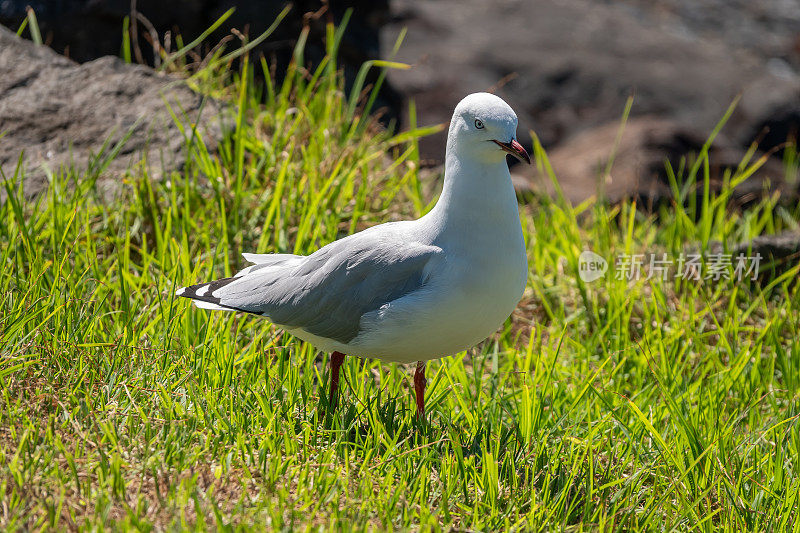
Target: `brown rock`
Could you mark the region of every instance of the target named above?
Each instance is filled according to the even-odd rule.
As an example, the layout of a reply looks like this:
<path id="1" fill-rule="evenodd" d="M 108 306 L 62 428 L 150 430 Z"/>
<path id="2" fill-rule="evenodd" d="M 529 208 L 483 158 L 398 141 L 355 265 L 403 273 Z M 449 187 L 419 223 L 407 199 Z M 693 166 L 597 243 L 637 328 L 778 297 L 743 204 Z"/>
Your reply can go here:
<path id="1" fill-rule="evenodd" d="M 676 173 L 682 157 L 699 153 L 705 141 L 702 135 L 671 120 L 652 117 L 638 117 L 627 121 L 615 152 L 615 145 L 620 126 L 619 122 L 612 122 L 578 134 L 551 151 L 548 155 L 555 174 L 566 198 L 575 205 L 593 196 L 615 202 L 628 198 L 636 198 L 641 206 L 651 208 L 673 198 L 664 164 L 669 161 Z M 777 158 L 771 158 L 760 170 L 737 188 L 734 199 L 744 204 L 758 199 L 765 186 L 780 190 L 786 195 L 796 197 L 796 192 L 783 181 L 783 166 Z M 722 184 L 725 169 L 737 167 L 744 156 L 744 152 L 720 134 L 709 150 L 711 189 L 718 189 Z M 516 166 L 514 170 L 517 183 L 522 184 L 526 178 L 532 188 L 554 193 L 554 188 L 548 176 L 539 174 L 533 167 Z M 612 153 L 614 157 L 608 173 L 606 173 Z"/>

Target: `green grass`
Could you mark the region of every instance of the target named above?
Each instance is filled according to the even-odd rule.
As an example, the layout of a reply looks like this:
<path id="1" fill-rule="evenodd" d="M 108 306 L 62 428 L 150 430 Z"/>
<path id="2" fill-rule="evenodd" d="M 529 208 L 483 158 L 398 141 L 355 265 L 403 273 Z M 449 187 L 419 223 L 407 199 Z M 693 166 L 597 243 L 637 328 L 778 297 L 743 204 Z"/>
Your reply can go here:
<path id="1" fill-rule="evenodd" d="M 177 286 L 229 274 L 243 265 L 241 251 L 307 253 L 332 240 L 377 223 L 420 215 L 433 204 L 435 187 L 420 180 L 416 140 L 431 130 L 417 129 L 394 136 L 382 131 L 344 95 L 334 60 L 337 36 L 331 27 L 329 57 L 315 73 L 292 67 L 283 85 L 274 85 L 259 66 L 245 62 L 238 75 L 226 76 L 219 60 L 192 75 L 192 84 L 238 106 L 235 128 L 212 154 L 186 124 L 187 166 L 155 183 L 143 166 L 133 167 L 113 199 L 105 198 L 97 185 L 100 163 L 86 172 L 64 171 L 52 175 L 48 193 L 27 199 L 19 188 L 27 170 L 3 177 L 7 198 L 0 208 L 0 525 L 3 529 L 279 529 L 570 530 L 800 531 L 800 342 L 798 267 L 763 285 L 727 281 L 692 283 L 658 279 L 581 281 L 577 269 L 579 252 L 589 248 L 612 261 L 620 253 L 664 252 L 676 257 L 691 243 L 703 251 L 713 239 L 727 244 L 797 226 L 798 212 L 769 197 L 743 213 L 729 209 L 730 189 L 762 163 L 749 155 L 719 194 L 711 191 L 705 150 L 674 171 L 674 194 L 684 199 L 648 217 L 628 202 L 616 207 L 590 202 L 574 208 L 560 199 L 539 198 L 519 209 L 529 253 L 530 275 L 525 297 L 503 329 L 476 349 L 429 364 L 428 422 L 415 422 L 409 368 L 346 358 L 340 408 L 327 422 L 317 410 L 327 383 L 327 356 L 256 318 L 201 311 L 172 296 Z M 536 163 L 547 171 L 546 155 L 537 144 Z M 695 186 L 706 192 L 694 203 Z"/>

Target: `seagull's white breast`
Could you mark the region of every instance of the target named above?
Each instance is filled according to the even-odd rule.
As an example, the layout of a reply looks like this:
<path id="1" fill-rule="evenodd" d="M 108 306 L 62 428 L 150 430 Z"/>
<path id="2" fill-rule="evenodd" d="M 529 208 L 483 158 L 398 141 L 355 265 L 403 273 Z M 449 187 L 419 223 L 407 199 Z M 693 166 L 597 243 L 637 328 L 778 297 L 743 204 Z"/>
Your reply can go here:
<path id="1" fill-rule="evenodd" d="M 438 264 L 423 288 L 363 316 L 361 322 L 362 332 L 347 345 L 336 349 L 347 354 L 403 363 L 444 357 L 469 348 L 493 334 L 513 311 L 521 298 L 527 279 L 527 258 L 515 200 L 507 217 L 502 223 L 464 234 L 465 238 L 443 246 L 446 259 Z"/>

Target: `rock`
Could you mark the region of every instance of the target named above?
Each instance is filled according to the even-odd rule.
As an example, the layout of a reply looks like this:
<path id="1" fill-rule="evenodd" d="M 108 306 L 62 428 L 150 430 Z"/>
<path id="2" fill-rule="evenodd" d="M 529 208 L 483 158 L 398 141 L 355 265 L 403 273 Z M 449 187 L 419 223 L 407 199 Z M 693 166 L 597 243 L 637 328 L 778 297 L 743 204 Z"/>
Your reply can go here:
<path id="1" fill-rule="evenodd" d="M 320 0 L 294 0 L 291 11 L 266 41 L 252 51 L 253 57 L 266 56 L 280 82 L 293 55 L 293 51 L 304 24 L 309 28 L 305 49 L 306 66 L 315 67 L 326 54 L 326 23 L 330 20 L 340 22 L 349 7 L 353 10 L 339 49 L 337 64 L 343 68 L 348 90 L 364 61 L 381 58 L 379 31 L 389 17 L 388 0 L 363 0 L 327 3 Z M 26 6 L 30 4 L 36 13 L 43 38 L 52 48 L 80 62 L 88 61 L 108 55 L 121 56 L 124 17 L 131 14 L 131 0 L 60 0 L 56 2 L 41 0 L 0 0 L 0 23 L 15 30 L 26 16 Z M 163 44 L 166 32 L 171 32 L 172 50 L 176 50 L 175 37 L 179 33 L 186 43 L 200 35 L 233 6 L 236 11 L 196 50 L 203 56 L 235 29 L 255 38 L 266 30 L 289 2 L 285 0 L 136 0 L 136 10 L 148 20 Z M 383 109 L 386 121 L 397 118 L 402 105 L 402 97 L 385 82 L 375 106 Z M 154 61 L 153 47 L 148 42 L 150 35 L 144 23 L 139 20 L 136 34 L 144 60 L 152 65 Z M 378 71 L 368 73 L 367 83 L 375 83 Z M 238 46 L 238 39 L 231 42 L 230 47 Z"/>
<path id="2" fill-rule="evenodd" d="M 0 141 L 0 166 L 6 176 L 13 176 L 20 154 L 24 152 L 23 164 L 26 170 L 25 190 L 27 194 L 39 193 L 46 183 L 45 169 L 56 171 L 66 164 L 84 170 L 108 139 L 110 149 L 133 128 L 133 133 L 103 174 L 107 185 L 119 182 L 128 167 L 145 155 L 151 175 L 158 179 L 162 172 L 180 168 L 185 163 L 185 141 L 165 106 L 165 102 L 185 113 L 184 122 L 196 121 L 202 104 L 202 121 L 198 131 L 212 150 L 221 136 L 221 111 L 218 104 L 191 91 L 179 78 L 157 74 L 148 67 L 127 64 L 116 58 L 106 57 L 80 65 L 46 47 L 22 39 L 0 26 L 0 132 L 6 134 Z"/>
<path id="3" fill-rule="evenodd" d="M 454 105 L 465 94 L 505 83 L 499 91 L 520 113 L 522 142 L 528 147 L 527 129 L 535 129 L 548 149 L 582 131 L 620 118 L 628 94 L 635 93 L 634 116 L 652 115 L 677 120 L 707 135 L 737 94 L 743 93 L 741 105 L 729 124 L 730 139 L 746 146 L 769 125 L 771 134 L 763 136 L 761 148 L 767 150 L 787 140 L 783 134 L 800 126 L 796 114 L 782 112 L 785 106 L 800 110 L 800 14 L 796 0 L 543 0 L 501 0 L 493 3 L 476 0 L 391 0 L 369 0 L 330 2 L 322 13 L 323 0 L 297 0 L 288 17 L 256 51 L 274 62 L 278 77 L 285 69 L 304 23 L 309 27 L 305 58 L 313 66 L 324 56 L 325 22 L 341 20 L 347 8 L 354 8 L 338 55 L 349 87 L 362 63 L 391 49 L 401 29 L 409 28 L 399 59 L 416 64 L 414 71 L 390 72 L 391 84 L 385 83 L 376 106 L 384 109 L 387 123 L 402 116 L 403 98 L 414 97 L 421 123 L 447 122 Z M 131 0 L 1 0 L 0 23 L 15 29 L 23 19 L 28 3 L 36 10 L 43 36 L 58 51 L 80 61 L 121 53 L 123 18 L 131 12 Z M 283 0 L 136 0 L 137 10 L 147 18 L 160 36 L 180 32 L 187 41 L 204 31 L 231 5 L 237 12 L 198 50 L 203 53 L 236 28 L 254 36 L 266 29 L 287 2 Z M 441 163 L 445 135 L 441 134 L 421 141 L 422 158 Z M 153 59 L 143 22 L 137 25 L 142 52 Z M 372 72 L 367 82 L 374 83 L 378 72 Z"/>
<path id="4" fill-rule="evenodd" d="M 787 231 L 776 235 L 761 235 L 749 241 L 739 243 L 729 248 L 728 253 L 735 259 L 740 253 L 746 257 L 755 257 L 760 254 L 759 271 L 758 279 L 762 281 L 769 281 L 795 267 L 800 263 L 800 232 L 794 231 Z M 725 252 L 721 242 L 715 241 L 709 243 L 709 254 L 720 254 Z"/>
<path id="5" fill-rule="evenodd" d="M 664 30 L 683 33 L 698 38 L 720 40 L 732 49 L 744 49 L 765 60 L 769 68 L 779 73 L 788 69 L 800 70 L 800 7 L 795 0 L 760 0 L 756 2 L 749 0 L 620 0 L 630 7 L 632 12 L 643 18 L 648 18 Z"/>
<path id="6" fill-rule="evenodd" d="M 167 2 L 159 0 L 75 0 L 46 1 L 41 0 L 5 0 L 0 3 L 0 22 L 14 30 L 26 16 L 26 7 L 31 6 L 36 13 L 42 35 L 51 47 L 77 61 L 85 62 L 107 55 L 119 55 L 122 47 L 123 19 L 131 14 L 132 4 L 153 26 L 161 39 L 167 31 L 182 34 L 185 43 L 200 35 L 231 7 L 235 8 L 234 14 L 224 22 L 220 29 L 211 35 L 205 44 L 206 51 L 211 48 L 233 28 L 254 37 L 266 30 L 289 2 L 285 0 L 254 0 L 249 2 L 232 0 L 174 0 Z M 324 50 L 325 17 L 313 19 L 305 14 L 318 11 L 323 4 L 318 0 L 300 0 L 295 2 L 292 11 L 276 30 L 268 45 L 260 49 L 270 54 L 290 55 L 305 20 L 312 30 L 307 46 L 309 51 L 315 55 Z M 351 29 L 363 39 L 362 49 L 367 52 L 378 52 L 377 24 L 382 18 L 374 16 L 381 10 L 388 11 L 388 0 L 372 2 L 360 2 L 358 13 L 353 17 Z M 152 61 L 152 47 L 147 42 L 147 29 L 140 20 L 137 25 L 139 30 L 138 37 L 142 50 Z M 332 6 L 331 13 L 339 21 L 345 9 L 341 6 Z M 374 36 L 370 39 L 365 27 L 372 27 Z M 345 38 L 345 47 L 353 42 L 353 38 Z"/>
<path id="7" fill-rule="evenodd" d="M 796 146 L 800 136 L 800 107 L 790 102 L 774 103 L 769 111 L 760 114 L 762 120 L 755 124 L 753 128 L 749 133 L 745 133 L 745 139 L 759 139 L 758 145 L 761 150 L 765 151 L 780 147 L 789 140 Z"/>
<path id="8" fill-rule="evenodd" d="M 616 121 L 579 133 L 549 152 L 548 157 L 565 196 L 575 205 L 592 196 L 601 197 L 613 203 L 626 198 L 636 198 L 640 206 L 652 209 L 673 199 L 664 162 L 668 161 L 677 173 L 681 158 L 700 151 L 706 140 L 704 135 L 669 119 L 645 116 L 630 119 L 625 125 L 609 174 L 604 174 L 614 148 L 620 124 Z M 733 200 L 743 206 L 760 199 L 765 188 L 780 190 L 785 197 L 797 200 L 797 191 L 784 181 L 784 168 L 778 157 L 771 157 L 758 171 L 736 189 Z M 715 191 L 721 187 L 725 169 L 737 167 L 745 155 L 743 150 L 721 134 L 716 138 L 709 151 L 711 187 Z M 519 165 L 512 170 L 520 191 L 528 182 L 530 188 L 555 193 L 552 184 L 547 175 L 537 175 L 535 168 Z M 697 194 L 702 195 L 702 190 L 698 187 Z"/>
<path id="9" fill-rule="evenodd" d="M 738 244 L 730 251 L 735 255 L 739 253 L 759 253 L 769 261 L 783 262 L 794 261 L 794 265 L 800 262 L 800 232 L 785 232 L 777 235 L 765 235 L 759 236 L 750 241 Z M 722 250 L 721 246 L 717 249 Z"/>
<path id="10" fill-rule="evenodd" d="M 395 88 L 416 101 L 418 115 L 428 123 L 448 121 L 454 104 L 466 94 L 502 85 L 496 91 L 516 109 L 520 118 L 520 136 L 524 145 L 528 129 L 534 129 L 546 147 L 553 147 L 585 129 L 591 129 L 620 119 L 628 96 L 634 94 L 633 116 L 655 116 L 671 119 L 707 136 L 736 96 L 742 93 L 742 104 L 725 128 L 730 139 L 745 145 L 752 141 L 753 132 L 782 104 L 800 107 L 800 76 L 790 66 L 783 70 L 774 68 L 755 48 L 735 45 L 697 32 L 682 31 L 677 22 L 667 27 L 654 16 L 663 0 L 641 2 L 638 10 L 626 4 L 588 0 L 504 0 L 498 3 L 475 0 L 441 0 L 434 2 L 399 0 L 392 2 L 397 21 L 384 33 L 384 44 L 391 43 L 401 28 L 408 27 L 408 34 L 398 59 L 417 65 L 411 72 L 392 72 L 389 76 Z M 427 137 L 420 146 L 424 158 L 441 160 L 445 135 Z M 713 0 L 685 0 L 694 2 L 699 10 Z M 726 8 L 719 7 L 720 17 L 727 16 Z"/>

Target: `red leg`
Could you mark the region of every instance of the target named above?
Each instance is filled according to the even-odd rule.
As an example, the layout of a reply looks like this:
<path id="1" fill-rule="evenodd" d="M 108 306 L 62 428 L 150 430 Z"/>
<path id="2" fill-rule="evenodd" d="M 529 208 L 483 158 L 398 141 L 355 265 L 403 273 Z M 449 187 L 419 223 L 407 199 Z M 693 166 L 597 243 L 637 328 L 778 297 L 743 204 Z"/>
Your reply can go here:
<path id="1" fill-rule="evenodd" d="M 414 377 L 417 411 L 417 417 L 421 418 L 424 417 L 425 413 L 424 394 L 427 382 L 425 375 L 425 361 L 418 361 Z"/>
<path id="2" fill-rule="evenodd" d="M 345 354 L 338 352 L 333 352 L 330 357 L 330 364 L 331 376 L 329 394 L 329 406 L 331 411 L 335 410 L 338 399 L 339 372 L 345 356 Z"/>

